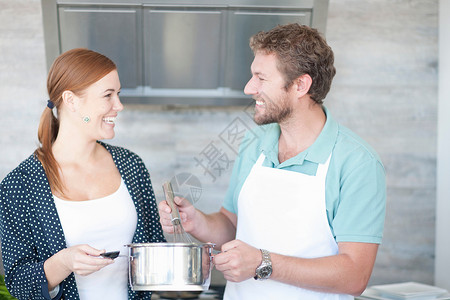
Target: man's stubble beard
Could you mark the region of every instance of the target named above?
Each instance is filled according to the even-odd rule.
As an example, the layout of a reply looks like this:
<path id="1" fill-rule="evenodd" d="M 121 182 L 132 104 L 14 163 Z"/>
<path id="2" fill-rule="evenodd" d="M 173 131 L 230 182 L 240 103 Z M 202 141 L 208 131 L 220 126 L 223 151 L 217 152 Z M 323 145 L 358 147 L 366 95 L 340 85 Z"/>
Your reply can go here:
<path id="1" fill-rule="evenodd" d="M 254 97 L 254 101 L 255 100 L 263 99 L 265 103 L 264 114 L 258 115 L 255 107 L 255 113 L 253 118 L 255 123 L 258 125 L 264 125 L 273 123 L 277 123 L 279 124 L 288 119 L 292 114 L 292 107 L 287 104 L 286 97 L 281 98 L 278 102 L 280 103 L 276 105 L 274 101 L 267 97 L 262 97 L 266 94 L 262 94 L 262 95 Z"/>

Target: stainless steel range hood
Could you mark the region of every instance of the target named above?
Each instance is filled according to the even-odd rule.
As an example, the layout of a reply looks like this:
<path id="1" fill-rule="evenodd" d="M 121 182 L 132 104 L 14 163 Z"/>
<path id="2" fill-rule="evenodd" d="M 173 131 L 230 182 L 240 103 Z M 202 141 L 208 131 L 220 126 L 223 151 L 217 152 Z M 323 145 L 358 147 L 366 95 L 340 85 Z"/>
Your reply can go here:
<path id="1" fill-rule="evenodd" d="M 85 47 L 105 54 L 116 62 L 122 85 L 121 99 L 125 103 L 135 103 L 215 106 L 234 105 L 247 105 L 250 100 L 243 92 L 244 85 L 250 77 L 250 66 L 253 56 L 248 44 L 249 37 L 258 31 L 268 30 L 277 25 L 296 22 L 317 28 L 325 35 L 328 6 L 328 0 L 197 0 L 193 1 L 171 0 L 166 1 L 74 0 L 42 0 L 44 27 L 48 68 L 59 54 L 72 48 Z"/>

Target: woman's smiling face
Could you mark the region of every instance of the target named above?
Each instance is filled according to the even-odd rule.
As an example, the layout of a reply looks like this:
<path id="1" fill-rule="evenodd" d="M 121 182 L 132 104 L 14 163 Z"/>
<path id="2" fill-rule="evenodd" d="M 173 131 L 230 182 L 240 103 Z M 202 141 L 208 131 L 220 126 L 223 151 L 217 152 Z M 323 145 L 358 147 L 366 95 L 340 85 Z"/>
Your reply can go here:
<path id="1" fill-rule="evenodd" d="M 114 132 L 115 120 L 118 114 L 123 108 L 123 106 L 119 98 L 120 88 L 120 82 L 117 70 L 113 70 L 105 76 L 87 88 L 83 93 L 82 100 L 79 108 L 79 112 L 83 121 L 84 117 L 88 116 L 90 120 L 84 124 L 87 132 L 93 138 L 97 140 L 106 139 L 112 139 L 115 134 Z"/>

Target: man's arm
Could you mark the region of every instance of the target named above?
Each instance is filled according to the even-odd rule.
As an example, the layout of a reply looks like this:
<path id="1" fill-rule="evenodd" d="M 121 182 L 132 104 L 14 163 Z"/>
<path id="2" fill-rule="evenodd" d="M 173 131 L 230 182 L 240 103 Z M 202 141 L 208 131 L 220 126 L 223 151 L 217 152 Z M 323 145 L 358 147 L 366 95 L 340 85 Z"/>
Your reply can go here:
<path id="1" fill-rule="evenodd" d="M 339 253 L 336 255 L 310 259 L 286 256 L 270 252 L 272 263 L 273 272 L 270 279 L 311 290 L 329 293 L 336 293 L 356 295 L 360 295 L 365 289 L 370 278 L 375 261 L 378 244 L 369 243 L 341 242 L 339 245 Z M 235 240 L 222 246 L 222 253 L 215 255 L 214 261 L 217 269 L 223 272 L 225 278 L 230 281 L 239 282 L 251 278 L 255 276 L 255 271 L 261 262 L 262 258 L 260 250 L 238 240 Z"/>
<path id="2" fill-rule="evenodd" d="M 271 253 L 273 268 L 272 279 L 293 285 L 312 290 L 329 293 L 341 293 L 355 295 L 359 295 L 365 290 L 371 275 L 375 261 L 378 248 L 378 244 L 349 242 L 341 242 L 339 245 L 339 254 L 332 256 L 319 258 L 307 259 L 291 257 Z"/>
<path id="3" fill-rule="evenodd" d="M 196 216 L 193 222 L 193 226 L 190 231 L 193 236 L 199 240 L 205 242 L 212 242 L 216 244 L 216 248 L 219 249 L 223 246 L 222 245 L 234 239 L 235 239 L 236 231 L 237 218 L 236 214 L 230 212 L 222 207 L 219 212 L 210 214 L 206 214 L 196 209 Z"/>

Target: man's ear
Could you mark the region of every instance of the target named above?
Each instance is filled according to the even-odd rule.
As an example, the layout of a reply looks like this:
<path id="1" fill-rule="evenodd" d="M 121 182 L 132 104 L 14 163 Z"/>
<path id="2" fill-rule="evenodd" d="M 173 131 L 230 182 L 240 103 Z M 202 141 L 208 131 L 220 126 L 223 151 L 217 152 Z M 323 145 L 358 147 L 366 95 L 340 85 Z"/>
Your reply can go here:
<path id="1" fill-rule="evenodd" d="M 302 96 L 308 93 L 310 88 L 312 84 L 312 79 L 309 74 L 304 74 L 295 79 L 296 89 Z"/>
<path id="2" fill-rule="evenodd" d="M 62 100 L 64 104 L 68 107 L 70 111 L 74 112 L 76 110 L 75 107 L 75 95 L 72 91 L 68 90 L 67 90 L 62 93 Z"/>

